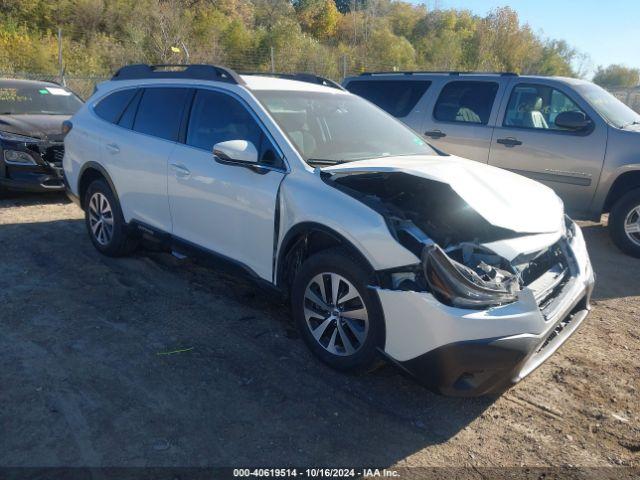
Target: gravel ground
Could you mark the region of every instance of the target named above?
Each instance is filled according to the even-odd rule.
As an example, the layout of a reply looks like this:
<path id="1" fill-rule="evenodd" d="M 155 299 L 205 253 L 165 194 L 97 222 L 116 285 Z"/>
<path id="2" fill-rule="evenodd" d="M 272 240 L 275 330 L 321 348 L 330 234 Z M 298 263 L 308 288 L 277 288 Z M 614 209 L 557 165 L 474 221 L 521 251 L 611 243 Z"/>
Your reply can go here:
<path id="1" fill-rule="evenodd" d="M 85 232 L 81 211 L 61 196 L 18 195 L 0 201 L 0 466 L 131 466 L 290 465 L 473 466 L 640 466 L 640 261 L 623 255 L 613 246 L 601 224 L 583 224 L 597 277 L 593 311 L 581 328 L 545 365 L 499 398 L 460 399 L 435 396 L 390 366 L 362 376 L 346 376 L 329 370 L 311 357 L 293 328 L 287 311 L 251 284 L 226 273 L 145 249 L 126 259 L 110 259 L 96 253 Z"/>

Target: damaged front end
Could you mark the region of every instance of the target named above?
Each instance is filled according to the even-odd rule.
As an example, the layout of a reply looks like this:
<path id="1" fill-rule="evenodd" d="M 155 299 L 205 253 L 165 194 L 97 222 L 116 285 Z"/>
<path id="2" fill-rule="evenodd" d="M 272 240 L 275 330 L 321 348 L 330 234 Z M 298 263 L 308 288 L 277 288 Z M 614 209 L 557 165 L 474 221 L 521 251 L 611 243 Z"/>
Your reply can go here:
<path id="1" fill-rule="evenodd" d="M 502 242 L 517 241 L 519 238 L 551 232 L 521 232 L 494 225 L 484 218 L 446 183 L 399 172 L 369 172 L 365 173 L 328 175 L 324 179 L 335 187 L 366 204 L 383 216 L 393 237 L 422 261 L 418 264 L 380 273 L 381 287 L 397 290 L 428 291 L 441 302 L 452 307 L 480 310 L 516 302 L 520 292 L 529 286 L 532 290 L 540 305 L 567 281 L 570 267 L 569 257 L 560 240 L 563 232 L 552 232 L 548 244 L 532 252 L 524 252 L 508 259 L 487 246 Z"/>

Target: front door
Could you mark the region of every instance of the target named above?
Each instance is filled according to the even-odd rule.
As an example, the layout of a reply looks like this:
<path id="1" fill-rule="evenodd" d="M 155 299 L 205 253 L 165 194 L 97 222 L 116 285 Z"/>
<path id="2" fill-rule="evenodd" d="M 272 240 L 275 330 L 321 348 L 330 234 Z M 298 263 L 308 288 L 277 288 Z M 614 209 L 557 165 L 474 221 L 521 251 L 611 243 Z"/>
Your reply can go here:
<path id="1" fill-rule="evenodd" d="M 173 235 L 242 264 L 263 279 L 272 280 L 275 216 L 278 189 L 285 174 L 284 163 L 273 143 L 248 109 L 240 100 L 220 91 L 202 89 L 197 91 L 194 98 L 187 129 L 185 143 L 177 145 L 170 155 L 168 181 L 169 201 L 173 225 Z M 213 146 L 217 143 L 231 140 L 247 140 L 255 145 L 259 153 L 262 170 L 256 170 L 237 165 L 219 162 L 212 153 Z"/>
<path id="2" fill-rule="evenodd" d="M 572 91 L 542 83 L 530 83 L 520 82 L 514 84 L 505 106 L 501 110 L 501 114 L 495 129 L 492 141 L 489 164 L 511 170 L 539 181 L 554 189 L 563 200 L 568 211 L 577 216 L 587 213 L 601 173 L 607 139 L 607 126 Z M 591 118 L 593 124 L 588 130 L 578 132 L 563 129 L 555 124 L 555 118 L 563 111 L 581 111 Z"/>

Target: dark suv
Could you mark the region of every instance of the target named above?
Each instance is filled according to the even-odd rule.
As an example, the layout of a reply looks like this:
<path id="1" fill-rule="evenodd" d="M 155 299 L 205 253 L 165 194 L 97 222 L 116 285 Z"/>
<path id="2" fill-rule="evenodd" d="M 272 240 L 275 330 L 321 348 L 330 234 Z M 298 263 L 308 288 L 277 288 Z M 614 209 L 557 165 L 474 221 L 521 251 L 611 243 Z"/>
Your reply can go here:
<path id="1" fill-rule="evenodd" d="M 62 162 L 64 151 L 62 123 L 77 111 L 82 104 L 80 98 L 67 89 L 55 83 L 24 80 L 0 80 L 0 190 L 46 191 L 64 189 L 62 178 Z"/>

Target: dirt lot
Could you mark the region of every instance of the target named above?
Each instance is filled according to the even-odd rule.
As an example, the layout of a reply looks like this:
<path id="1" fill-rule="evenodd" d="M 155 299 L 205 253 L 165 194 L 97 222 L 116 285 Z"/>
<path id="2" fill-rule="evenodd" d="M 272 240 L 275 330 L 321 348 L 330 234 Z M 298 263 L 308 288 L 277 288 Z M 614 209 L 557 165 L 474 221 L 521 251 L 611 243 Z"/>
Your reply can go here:
<path id="1" fill-rule="evenodd" d="M 498 399 L 453 399 L 433 395 L 389 366 L 358 378 L 339 374 L 314 361 L 291 326 L 287 310 L 251 284 L 164 253 L 142 251 L 126 259 L 108 259 L 95 252 L 85 232 L 81 211 L 61 196 L 16 196 L 0 201 L 0 466 L 175 466 L 236 465 L 523 466 L 569 465 L 586 466 L 640 465 L 640 261 L 618 253 L 601 225 L 585 224 L 584 230 L 598 277 L 593 312 L 573 338 L 542 367 Z"/>

